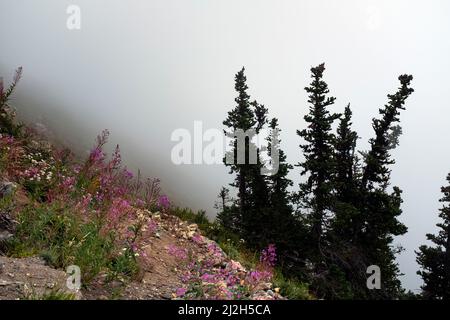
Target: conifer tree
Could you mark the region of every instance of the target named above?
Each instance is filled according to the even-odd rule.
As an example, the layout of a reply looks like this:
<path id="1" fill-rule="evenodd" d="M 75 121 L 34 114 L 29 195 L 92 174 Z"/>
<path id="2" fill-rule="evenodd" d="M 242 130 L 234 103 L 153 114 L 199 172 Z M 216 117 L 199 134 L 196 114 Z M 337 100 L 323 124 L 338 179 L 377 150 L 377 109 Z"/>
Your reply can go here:
<path id="1" fill-rule="evenodd" d="M 390 154 L 390 150 L 398 144 L 398 134 L 400 133 L 398 125 L 400 111 L 405 109 L 404 105 L 406 100 L 414 90 L 409 86 L 413 76 L 407 75 L 399 76 L 400 86 L 396 93 L 388 95 L 388 103 L 379 112 L 382 119 L 373 119 L 373 128 L 376 136 L 369 141 L 371 148 L 364 158 L 364 166 L 361 181 L 361 197 L 359 210 L 363 215 L 362 224 L 357 227 L 360 232 L 359 242 L 366 253 L 365 260 L 368 265 L 376 265 L 380 267 L 382 274 L 382 289 L 377 292 L 372 290 L 369 295 L 375 295 L 380 298 L 394 298 L 400 293 L 401 287 L 398 279 L 399 271 L 395 256 L 399 250 L 392 247 L 393 237 L 406 233 L 407 229 L 398 219 L 402 212 L 401 207 L 402 200 L 401 195 L 402 191 L 397 187 L 393 187 L 393 191 L 389 193 L 388 188 L 390 184 L 390 170 L 389 166 L 395 163 Z"/>
<path id="2" fill-rule="evenodd" d="M 298 247 L 298 239 L 299 227 L 294 215 L 291 203 L 291 198 L 289 190 L 293 183 L 288 177 L 289 171 L 294 167 L 287 162 L 286 155 L 280 147 L 281 141 L 279 137 L 281 131 L 278 127 L 278 119 L 274 118 L 269 123 L 270 133 L 267 139 L 268 145 L 268 155 L 272 160 L 273 172 L 267 176 L 269 192 L 268 194 L 269 210 L 267 210 L 266 223 L 266 244 L 272 243 L 276 244 L 281 259 L 285 259 L 285 257 Z"/>
<path id="3" fill-rule="evenodd" d="M 396 93 L 388 96 L 389 101 L 379 112 L 382 117 L 381 119 L 373 119 L 373 128 L 376 136 L 369 141 L 371 148 L 365 157 L 365 166 L 362 181 L 362 188 L 369 189 L 375 187 L 377 183 L 381 188 L 385 188 L 389 184 L 390 174 L 390 170 L 388 166 L 396 163 L 390 156 L 389 150 L 398 145 L 398 136 L 401 132 L 398 125 L 394 124 L 399 122 L 399 115 L 401 110 L 405 110 L 404 104 L 409 95 L 415 91 L 409 87 L 413 77 L 410 75 L 400 75 L 399 80 L 401 85 Z"/>
<path id="4" fill-rule="evenodd" d="M 402 293 L 398 278 L 399 270 L 394 258 L 398 250 L 392 247 L 393 237 L 406 233 L 406 227 L 398 221 L 397 217 L 401 214 L 401 190 L 395 186 L 392 192 L 387 191 L 390 184 L 390 165 L 394 163 L 389 152 L 398 145 L 398 139 L 402 129 L 398 126 L 400 110 L 403 110 L 406 99 L 414 90 L 409 87 L 412 76 L 399 76 L 401 85 L 396 94 L 388 95 L 389 101 L 380 111 L 381 119 L 373 119 L 373 126 L 376 137 L 370 140 L 371 149 L 364 155 L 364 165 L 361 169 L 355 153 L 357 134 L 351 130 L 351 111 L 349 105 L 345 110 L 339 124 L 334 142 L 335 175 L 333 177 L 333 210 L 334 216 L 331 220 L 331 228 L 327 238 L 329 243 L 323 250 L 324 256 L 322 261 L 328 273 L 323 280 L 316 283 L 327 297 L 367 298 L 396 298 Z M 378 265 L 382 273 L 382 290 L 368 290 L 365 284 L 366 268 L 370 265 Z"/>
<path id="5" fill-rule="evenodd" d="M 257 211 L 267 207 L 269 205 L 268 198 L 268 192 L 267 181 L 266 176 L 261 172 L 265 165 L 261 158 L 261 151 L 260 147 L 253 143 L 250 143 L 249 146 L 256 154 L 256 164 L 253 164 L 250 169 L 250 186 L 252 193 L 251 200 L 252 198 L 252 209 Z M 255 116 L 256 124 L 254 129 L 256 134 L 260 134 L 261 130 L 266 126 L 267 122 L 267 118 L 268 110 L 265 106 L 260 104 L 255 100 L 252 104 Z M 255 215 L 258 216 L 257 212 Z"/>
<path id="6" fill-rule="evenodd" d="M 239 211 L 235 203 L 234 199 L 230 197 L 228 188 L 222 187 L 220 191 L 218 196 L 220 200 L 215 206 L 218 211 L 216 218 L 216 221 L 224 228 L 229 231 L 236 233 L 240 233 L 239 216 Z"/>
<path id="7" fill-rule="evenodd" d="M 270 123 L 269 127 L 271 131 L 268 138 L 268 153 L 269 157 L 277 157 L 278 167 L 275 173 L 268 176 L 270 190 L 269 195 L 269 200 L 271 207 L 276 208 L 283 212 L 289 212 L 290 216 L 292 213 L 292 207 L 290 201 L 290 195 L 288 188 L 292 186 L 293 182 L 288 177 L 289 171 L 293 169 L 293 166 L 287 163 L 287 158 L 284 152 L 280 147 L 281 141 L 279 137 L 281 130 L 278 126 L 278 118 L 273 118 Z"/>
<path id="8" fill-rule="evenodd" d="M 448 185 L 441 188 L 443 196 L 440 200 L 444 205 L 440 210 L 439 217 L 443 220 L 437 225 L 440 230 L 437 235 L 431 234 L 427 234 L 427 239 L 433 242 L 435 246 L 422 245 L 417 253 L 417 261 L 423 270 L 417 272 L 422 278 L 424 282 L 422 289 L 424 298 L 429 299 L 435 299 L 450 300 L 450 172 L 447 176 Z"/>
<path id="9" fill-rule="evenodd" d="M 231 168 L 230 173 L 236 173 L 235 181 L 230 185 L 238 189 L 238 201 L 236 206 L 233 206 L 233 210 L 237 209 L 240 214 L 230 213 L 236 221 L 243 238 L 252 246 L 259 247 L 263 241 L 265 236 L 265 223 L 261 216 L 268 205 L 268 190 L 266 177 L 262 174 L 261 170 L 264 164 L 261 160 L 260 148 L 251 140 L 262 130 L 267 123 L 267 108 L 260 104 L 256 101 L 250 102 L 250 97 L 247 92 L 246 77 L 244 73 L 245 69 L 244 68 L 235 76 L 235 88 L 238 93 L 238 97 L 235 100 L 237 104 L 235 108 L 228 113 L 228 118 L 222 123 L 228 128 L 224 133 L 229 137 L 233 138 L 230 153 L 233 155 L 234 163 L 227 163 L 227 156 L 224 160 L 225 164 Z M 244 150 L 239 150 L 239 136 L 235 135 L 238 130 L 245 134 Z M 243 163 L 239 161 L 240 157 L 238 152 L 244 152 Z"/>
<path id="10" fill-rule="evenodd" d="M 230 174 L 236 174 L 235 182 L 230 185 L 238 189 L 239 224 L 242 226 L 248 224 L 248 217 L 251 206 L 251 196 L 249 182 L 252 168 L 249 162 L 249 157 L 250 137 L 245 137 L 244 150 L 239 150 L 245 152 L 244 159 L 244 163 L 238 163 L 238 138 L 234 136 L 237 130 L 241 130 L 246 133 L 258 123 L 255 119 L 255 115 L 250 102 L 250 97 L 247 92 L 248 87 L 246 83 L 245 68 L 243 68 L 235 75 L 235 89 L 239 95 L 235 99 L 236 105 L 234 109 L 228 112 L 228 116 L 223 123 L 228 129 L 223 132 L 232 139 L 231 151 L 234 163 L 227 163 L 225 156 L 224 160 L 224 164 L 230 167 Z"/>
<path id="11" fill-rule="evenodd" d="M 332 132 L 332 124 L 340 115 L 332 113 L 327 109 L 335 103 L 335 98 L 328 96 L 329 91 L 328 86 L 323 79 L 323 75 L 325 68 L 324 63 L 311 69 L 312 79 L 310 86 L 305 88 L 306 92 L 310 95 L 308 101 L 310 105 L 309 112 L 304 118 L 308 126 L 306 130 L 297 130 L 297 134 L 307 143 L 300 145 L 306 161 L 298 164 L 302 169 L 301 174 L 307 176 L 307 181 L 300 184 L 300 190 L 298 194 L 298 198 L 301 207 L 305 208 L 311 211 L 307 218 L 308 223 L 311 229 L 311 235 L 313 240 L 317 245 L 322 236 L 327 210 L 331 209 L 332 197 L 332 175 L 334 166 L 333 153 L 333 147 L 334 135 Z"/>
<path id="12" fill-rule="evenodd" d="M 335 195 L 333 227 L 332 227 L 334 236 L 338 236 L 339 240 L 345 240 L 351 242 L 355 239 L 355 233 L 354 226 L 357 225 L 356 221 L 360 218 L 359 212 L 356 207 L 359 201 L 358 186 L 358 168 L 357 163 L 358 159 L 356 155 L 356 144 L 358 137 L 357 133 L 351 129 L 352 121 L 352 113 L 350 105 L 347 105 L 338 125 L 336 137 L 334 143 L 334 156 L 335 162 L 334 191 Z"/>

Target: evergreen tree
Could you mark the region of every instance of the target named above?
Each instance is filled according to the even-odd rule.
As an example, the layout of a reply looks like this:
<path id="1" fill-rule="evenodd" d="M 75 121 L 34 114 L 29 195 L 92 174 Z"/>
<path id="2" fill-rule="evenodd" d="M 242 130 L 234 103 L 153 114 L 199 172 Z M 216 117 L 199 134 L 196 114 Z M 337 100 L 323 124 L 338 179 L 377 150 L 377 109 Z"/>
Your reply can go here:
<path id="1" fill-rule="evenodd" d="M 380 267 L 382 274 L 382 290 L 366 292 L 370 297 L 391 298 L 397 297 L 401 290 L 400 281 L 398 280 L 399 270 L 394 256 L 401 250 L 392 248 L 393 237 L 406 233 L 407 228 L 396 218 L 402 214 L 401 205 L 401 190 L 395 186 L 390 194 L 387 189 L 390 184 L 390 170 L 389 166 L 395 163 L 390 154 L 390 150 L 398 144 L 398 135 L 400 131 L 398 125 L 400 111 L 405 109 L 404 105 L 406 100 L 414 90 L 409 87 L 412 79 L 411 75 L 401 75 L 399 79 L 401 86 L 395 94 L 388 95 L 388 103 L 379 111 L 382 119 L 373 119 L 373 126 L 376 137 L 370 140 L 370 149 L 364 158 L 365 164 L 362 175 L 361 184 L 361 196 L 359 210 L 363 215 L 362 224 L 356 226 L 360 234 L 358 240 L 365 253 L 365 262 L 369 265 L 376 265 Z"/>
<path id="2" fill-rule="evenodd" d="M 399 270 L 394 258 L 399 249 L 392 248 L 393 237 L 406 233 L 406 227 L 396 219 L 401 213 L 401 190 L 395 186 L 390 193 L 387 188 L 390 184 L 390 172 L 389 165 L 393 164 L 389 151 L 397 146 L 401 129 L 398 123 L 400 110 L 403 110 L 406 99 L 413 91 L 409 86 L 412 76 L 399 76 L 401 85 L 396 94 L 388 95 L 389 101 L 380 111 L 381 119 L 373 119 L 373 126 L 376 137 L 370 140 L 371 149 L 364 156 L 364 167 L 359 166 L 359 160 L 355 154 L 357 135 L 351 128 L 351 111 L 348 105 L 339 123 L 334 143 L 335 173 L 333 177 L 333 208 L 334 216 L 331 220 L 331 230 L 327 235 L 328 245 L 322 247 L 322 267 L 318 270 L 328 270 L 322 278 L 313 283 L 326 298 L 396 298 L 402 293 L 398 278 Z M 368 290 L 365 283 L 367 277 L 366 270 L 369 265 L 378 265 L 382 273 L 382 290 Z"/>
<path id="3" fill-rule="evenodd" d="M 334 187 L 335 196 L 334 211 L 335 215 L 332 228 L 334 237 L 351 242 L 355 240 L 355 236 L 356 230 L 353 229 L 357 225 L 356 221 L 360 218 L 359 212 L 356 207 L 359 203 L 358 184 L 358 168 L 357 163 L 358 159 L 355 153 L 358 136 L 356 132 L 352 130 L 352 112 L 348 104 L 340 120 L 334 144 L 334 156 L 336 167 L 335 166 Z"/>
<path id="4" fill-rule="evenodd" d="M 334 104 L 335 98 L 328 96 L 329 91 L 328 86 L 323 79 L 323 73 L 325 69 L 324 63 L 311 69 L 312 79 L 311 86 L 304 88 L 309 95 L 309 113 L 304 118 L 309 128 L 302 130 L 297 130 L 297 134 L 307 143 L 300 145 L 305 158 L 304 162 L 297 164 L 302 168 L 301 175 L 307 175 L 307 181 L 300 184 L 300 190 L 298 194 L 298 198 L 301 207 L 311 210 L 307 218 L 308 223 L 311 229 L 311 234 L 314 245 L 318 245 L 323 233 L 323 227 L 325 222 L 327 210 L 331 209 L 332 197 L 332 175 L 334 166 L 333 155 L 333 147 L 334 135 L 332 132 L 332 124 L 340 115 L 330 113 L 328 108 Z"/>
<path id="5" fill-rule="evenodd" d="M 233 163 L 227 163 L 227 157 L 224 158 L 224 164 L 230 167 L 230 174 L 236 174 L 235 182 L 230 185 L 238 189 L 238 195 L 239 225 L 245 230 L 245 226 L 248 226 L 249 214 L 251 207 L 251 195 L 249 183 L 252 168 L 249 162 L 249 157 L 250 137 L 245 137 L 244 150 L 244 163 L 239 163 L 238 158 L 238 138 L 234 135 L 238 129 L 247 132 L 256 125 L 255 115 L 250 102 L 250 97 L 247 92 L 248 87 L 246 83 L 245 68 L 243 68 L 235 75 L 235 89 L 238 94 L 235 100 L 237 105 L 234 109 L 228 112 L 228 116 L 223 123 L 228 129 L 223 132 L 232 139 L 232 150 L 230 152 L 234 160 Z"/>
<path id="6" fill-rule="evenodd" d="M 257 211 L 267 207 L 269 205 L 268 198 L 268 189 L 266 176 L 261 172 L 265 165 L 261 158 L 261 148 L 254 143 L 250 143 L 249 145 L 251 153 L 253 151 L 256 155 L 256 164 L 253 164 L 250 169 L 250 186 L 252 194 L 251 198 L 252 202 L 252 209 Z M 252 104 L 255 116 L 256 124 L 254 129 L 256 134 L 260 134 L 261 130 L 264 128 L 267 123 L 267 117 L 268 109 L 264 105 L 260 105 L 255 100 Z M 254 223 L 263 223 L 263 221 L 257 221 Z M 257 217 L 258 213 L 256 211 L 255 216 Z"/>
<path id="7" fill-rule="evenodd" d="M 450 172 L 447 176 L 448 185 L 440 189 L 444 196 L 439 200 L 444 204 L 440 211 L 439 216 L 443 221 L 437 224 L 440 229 L 437 235 L 431 234 L 427 234 L 427 239 L 433 242 L 436 246 L 433 247 L 422 245 L 417 253 L 417 261 L 423 270 L 416 272 L 422 277 L 424 284 L 422 287 L 424 297 L 428 299 L 435 299 L 450 300 Z"/>
<path id="8" fill-rule="evenodd" d="M 261 155 L 262 149 L 252 141 L 249 145 L 250 151 L 256 153 L 256 163 L 251 165 L 249 173 L 249 185 L 251 194 L 250 197 L 251 207 L 249 208 L 245 225 L 245 238 L 250 246 L 259 249 L 266 247 L 270 243 L 268 240 L 274 225 L 270 223 L 270 219 L 267 219 L 267 215 L 270 214 L 269 192 L 267 176 L 263 172 L 265 165 Z M 256 100 L 251 103 L 254 111 L 256 123 L 254 128 L 255 134 L 259 135 L 261 131 L 266 126 L 268 110 L 265 106 L 260 104 Z"/>
<path id="9" fill-rule="evenodd" d="M 400 110 L 405 110 L 404 104 L 406 100 L 414 90 L 409 87 L 411 81 L 413 77 L 409 75 L 401 75 L 399 79 L 401 86 L 397 92 L 392 95 L 388 95 L 389 102 L 379 112 L 382 117 L 381 119 L 373 119 L 373 128 L 376 136 L 369 141 L 371 148 L 365 157 L 365 167 L 362 179 L 362 187 L 365 189 L 375 188 L 377 183 L 381 188 L 385 188 L 389 184 L 390 174 L 390 170 L 388 166 L 396 163 L 390 156 L 389 150 L 398 145 L 398 135 L 402 132 L 398 125 L 394 124 L 400 121 L 399 119 Z"/>
<path id="10" fill-rule="evenodd" d="M 230 185 L 238 189 L 238 201 L 236 206 L 233 206 L 233 210 L 238 210 L 240 214 L 230 213 L 237 222 L 241 235 L 251 246 L 258 247 L 263 243 L 266 229 L 264 220 L 262 216 L 268 205 L 268 191 L 266 177 L 260 172 L 264 164 L 261 160 L 260 149 L 252 140 L 264 127 L 267 123 L 267 108 L 255 101 L 250 102 L 250 97 L 247 92 L 246 77 L 244 73 L 245 69 L 243 68 L 235 77 L 235 88 L 238 93 L 238 97 L 235 100 L 237 104 L 235 108 L 228 113 L 228 117 L 223 123 L 228 129 L 224 131 L 227 136 L 232 138 L 232 149 L 230 152 L 234 159 L 233 163 L 227 163 L 226 159 L 230 157 L 225 157 L 224 161 L 226 165 L 230 167 L 230 173 L 236 173 L 235 181 Z M 235 136 L 238 130 L 245 134 L 244 150 L 240 150 L 239 145 L 239 135 Z M 239 152 L 243 152 L 243 161 L 239 161 L 240 157 Z"/>
<path id="11" fill-rule="evenodd" d="M 278 119 L 274 118 L 271 121 L 269 126 L 271 131 L 267 140 L 268 142 L 268 153 L 269 157 L 277 157 L 278 168 L 274 174 L 268 176 L 270 189 L 269 196 L 269 200 L 271 207 L 276 208 L 283 212 L 288 212 L 291 216 L 293 210 L 290 201 L 290 195 L 288 188 L 292 186 L 293 182 L 288 177 L 289 171 L 293 169 L 293 166 L 286 162 L 287 158 L 284 152 L 280 147 L 281 139 L 280 141 L 279 135 L 281 131 L 278 127 Z"/>
<path id="12" fill-rule="evenodd" d="M 278 127 L 278 119 L 274 118 L 269 122 L 270 133 L 267 139 L 268 145 L 268 155 L 272 160 L 273 172 L 267 176 L 269 192 L 268 196 L 269 208 L 266 219 L 266 241 L 265 245 L 272 243 L 276 244 L 278 251 L 280 260 L 285 260 L 288 255 L 298 247 L 298 239 L 299 227 L 294 215 L 291 203 L 291 198 L 289 190 L 293 183 L 288 177 L 289 171 L 294 167 L 286 162 L 287 158 L 280 146 L 281 141 L 279 137 L 281 131 Z"/>
<path id="13" fill-rule="evenodd" d="M 230 197 L 228 188 L 223 187 L 220 191 L 218 197 L 219 195 L 220 202 L 215 205 L 216 209 L 218 209 L 218 213 L 216 217 L 216 221 L 224 228 L 229 231 L 236 233 L 240 233 L 239 224 L 239 214 L 238 216 L 239 211 L 236 205 L 234 200 Z"/>

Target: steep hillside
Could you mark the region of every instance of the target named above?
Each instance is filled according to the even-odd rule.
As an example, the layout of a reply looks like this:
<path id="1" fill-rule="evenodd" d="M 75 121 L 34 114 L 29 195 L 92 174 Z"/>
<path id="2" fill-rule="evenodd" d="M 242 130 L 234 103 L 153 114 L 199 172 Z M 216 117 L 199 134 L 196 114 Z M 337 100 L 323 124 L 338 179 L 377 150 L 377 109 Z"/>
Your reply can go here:
<path id="1" fill-rule="evenodd" d="M 20 135 L 14 136 L 4 133 L 0 134 L 0 251 L 0 299 L 158 299 L 281 299 L 278 288 L 274 288 L 271 282 L 275 255 L 273 248 L 267 250 L 253 269 L 248 270 L 237 261 L 230 259 L 218 245 L 204 236 L 196 224 L 191 224 L 174 215 L 179 209 L 172 207 L 168 198 L 160 193 L 158 180 L 143 180 L 139 174 L 135 176 L 121 165 L 119 148 L 109 159 L 103 151 L 109 134 L 105 131 L 99 136 L 88 159 L 83 163 L 74 162 L 69 150 L 57 148 L 25 129 Z M 71 265 L 79 266 L 81 271 L 81 290 L 69 290 L 66 284 L 68 276 L 64 271 Z"/>

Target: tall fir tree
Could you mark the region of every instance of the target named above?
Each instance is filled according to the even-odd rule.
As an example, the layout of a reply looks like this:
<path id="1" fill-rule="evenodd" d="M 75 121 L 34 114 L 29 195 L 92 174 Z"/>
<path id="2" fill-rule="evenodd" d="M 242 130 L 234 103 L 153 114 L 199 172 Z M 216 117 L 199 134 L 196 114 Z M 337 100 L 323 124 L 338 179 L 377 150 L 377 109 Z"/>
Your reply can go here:
<path id="1" fill-rule="evenodd" d="M 224 158 L 224 164 L 230 167 L 230 173 L 236 173 L 235 181 L 230 185 L 238 189 L 238 203 L 233 208 L 238 210 L 240 214 L 231 213 L 237 222 L 242 236 L 251 246 L 259 247 L 264 239 L 264 221 L 261 217 L 262 213 L 268 205 L 268 191 L 266 177 L 260 172 L 264 164 L 261 160 L 260 149 L 253 141 L 253 138 L 262 130 L 267 123 L 267 108 L 255 101 L 250 102 L 250 97 L 247 92 L 248 88 L 246 82 L 245 69 L 243 68 L 237 74 L 235 78 L 235 88 L 238 93 L 238 97 L 234 100 L 237 104 L 235 108 L 228 113 L 228 117 L 223 123 L 227 128 L 224 133 L 232 139 L 232 149 L 230 152 L 234 159 L 233 163 L 227 163 L 227 157 Z M 239 138 L 244 138 L 245 140 L 243 144 L 244 150 L 240 150 Z M 235 135 L 240 130 L 246 137 L 240 137 Z M 243 157 L 239 156 L 239 152 L 244 152 Z M 241 157 L 245 161 L 239 162 Z"/>
<path id="2" fill-rule="evenodd" d="M 266 244 L 272 243 L 276 244 L 280 260 L 288 263 L 287 258 L 291 256 L 298 246 L 299 236 L 299 228 L 298 223 L 294 215 L 291 200 L 289 189 L 294 183 L 288 177 L 289 172 L 294 167 L 288 163 L 286 155 L 280 146 L 281 141 L 280 136 L 281 131 L 278 126 L 278 119 L 272 118 L 269 125 L 270 132 L 267 138 L 268 146 L 268 156 L 270 157 L 273 172 L 267 176 L 268 184 L 268 198 L 269 206 L 265 216 L 267 237 Z"/>
<path id="3" fill-rule="evenodd" d="M 248 146 L 256 153 L 256 164 L 251 165 L 250 178 L 250 187 L 252 191 L 252 208 L 255 210 L 259 210 L 267 207 L 269 203 L 268 200 L 268 192 L 267 181 L 266 176 L 262 172 L 263 167 L 264 169 L 265 164 L 262 160 L 261 152 L 261 148 L 254 143 L 252 143 Z M 268 110 L 265 106 L 260 104 L 256 101 L 253 101 L 252 104 L 255 116 L 256 124 L 254 129 L 256 134 L 260 134 L 261 130 L 265 127 L 268 121 L 267 118 Z"/>
<path id="4" fill-rule="evenodd" d="M 278 126 L 278 118 L 273 118 L 270 122 L 269 129 L 270 127 L 270 133 L 267 139 L 268 143 L 268 156 L 276 158 L 277 165 L 276 172 L 268 176 L 270 192 L 269 193 L 269 200 L 271 207 L 277 208 L 281 211 L 292 215 L 293 210 L 290 199 L 290 193 L 288 189 L 294 184 L 288 177 L 289 171 L 293 169 L 293 166 L 287 162 L 287 158 L 285 152 L 280 147 L 281 140 L 279 138 L 281 131 Z"/>
<path id="5" fill-rule="evenodd" d="M 305 208 L 311 211 L 306 220 L 310 226 L 312 241 L 318 245 L 323 233 L 323 229 L 326 218 L 326 212 L 331 209 L 332 197 L 332 175 L 334 166 L 333 153 L 333 147 L 334 135 L 332 131 L 332 125 L 335 120 L 339 118 L 338 114 L 331 113 L 328 109 L 335 101 L 334 97 L 328 96 L 329 92 L 328 85 L 323 79 L 323 74 L 325 70 L 325 64 L 320 64 L 319 66 L 311 68 L 312 79 L 311 86 L 304 88 L 309 95 L 308 103 L 310 103 L 309 112 L 304 118 L 308 126 L 306 130 L 297 130 L 297 134 L 307 143 L 299 145 L 305 158 L 304 162 L 297 164 L 302 168 L 301 175 L 307 176 L 307 180 L 299 185 L 300 189 L 298 194 L 298 198 L 301 208 Z"/>
<path id="6" fill-rule="evenodd" d="M 333 236 L 351 243 L 355 240 L 356 230 L 353 229 L 357 225 L 356 220 L 360 219 L 359 212 L 356 207 L 359 201 L 358 190 L 358 159 L 356 153 L 356 145 L 358 137 L 357 133 L 351 129 L 352 121 L 352 113 L 350 105 L 347 105 L 338 125 L 336 137 L 334 143 L 335 174 L 334 179 L 334 191 L 335 195 L 334 204 L 334 210 L 335 216 L 333 220 Z"/>
<path id="7" fill-rule="evenodd" d="M 388 94 L 388 103 L 382 108 L 378 110 L 382 119 L 373 119 L 372 126 L 375 132 L 375 138 L 370 139 L 369 143 L 371 147 L 370 151 L 365 156 L 365 166 L 362 181 L 362 187 L 366 189 L 375 188 L 377 183 L 382 189 L 389 183 L 390 175 L 389 165 L 395 164 L 389 152 L 392 148 L 398 146 L 398 137 L 401 132 L 400 126 L 396 125 L 400 120 L 399 115 L 401 110 L 406 110 L 404 105 L 406 100 L 414 90 L 409 86 L 413 78 L 411 75 L 400 75 L 399 79 L 401 86 L 395 94 Z"/>
<path id="8" fill-rule="evenodd" d="M 362 218 L 358 208 L 359 202 L 358 178 L 360 177 L 356 147 L 358 136 L 356 132 L 352 130 L 352 112 L 349 104 L 347 105 L 344 112 L 340 117 L 335 137 L 333 141 L 333 161 L 332 187 L 330 201 L 332 216 L 329 222 L 329 229 L 325 237 L 326 241 L 321 245 L 321 261 L 316 266 L 315 273 L 319 275 L 312 278 L 311 282 L 315 288 L 316 294 L 321 297 L 328 299 L 351 299 L 359 296 L 357 288 L 366 282 L 366 275 L 364 266 L 361 262 L 363 255 L 355 236 L 358 232 L 355 229 L 356 221 Z"/>
<path id="9" fill-rule="evenodd" d="M 405 234 L 408 228 L 397 219 L 402 213 L 401 206 L 402 200 L 401 195 L 402 191 L 398 187 L 394 187 L 392 192 L 387 191 L 390 184 L 390 166 L 396 162 L 391 157 L 390 150 L 398 144 L 399 128 L 398 124 L 400 111 L 405 109 L 404 105 L 406 100 L 414 90 L 410 86 L 413 77 L 408 74 L 399 76 L 400 86 L 396 93 L 388 95 L 388 103 L 379 110 L 382 119 L 373 119 L 373 128 L 376 136 L 369 141 L 371 147 L 368 153 L 364 154 L 364 166 L 361 181 L 361 197 L 359 210 L 363 215 L 362 224 L 356 227 L 361 231 L 358 239 L 365 252 L 365 257 L 367 265 L 376 265 L 380 267 L 382 274 L 382 283 L 381 290 L 366 292 L 370 296 L 376 298 L 396 298 L 401 291 L 401 285 L 398 278 L 399 274 L 398 266 L 395 260 L 395 256 L 400 249 L 392 246 L 394 236 Z"/>
<path id="10" fill-rule="evenodd" d="M 216 203 L 215 207 L 218 211 L 216 218 L 216 220 L 221 226 L 227 230 L 237 234 L 241 233 L 239 227 L 240 229 L 239 211 L 233 198 L 230 197 L 229 190 L 228 188 L 222 187 L 218 195 L 219 199 L 219 203 Z"/>
<path id="11" fill-rule="evenodd" d="M 235 75 L 235 89 L 239 95 L 235 99 L 236 105 L 234 109 L 228 112 L 228 116 L 223 123 L 228 129 L 224 130 L 225 135 L 232 139 L 231 145 L 232 149 L 229 151 L 234 160 L 233 163 L 228 163 L 226 156 L 224 159 L 224 164 L 230 167 L 230 174 L 236 174 L 235 182 L 230 185 L 238 189 L 238 205 L 239 215 L 238 219 L 239 224 L 243 229 L 247 225 L 248 217 L 251 206 L 250 188 L 249 183 L 252 168 L 249 162 L 249 151 L 250 141 L 249 137 L 245 137 L 244 150 L 244 163 L 239 163 L 238 158 L 238 138 L 234 135 L 238 129 L 247 132 L 256 125 L 255 115 L 250 102 L 250 97 L 247 92 L 248 88 L 246 83 L 245 68 L 243 68 Z"/>
<path id="12" fill-rule="evenodd" d="M 444 205 L 440 210 L 439 216 L 443 221 L 437 224 L 439 230 L 437 235 L 431 234 L 427 234 L 427 239 L 433 242 L 435 246 L 422 245 L 416 253 L 418 262 L 422 269 L 417 272 L 422 278 L 424 282 L 422 289 L 422 294 L 424 298 L 429 299 L 450 300 L 450 172 L 447 176 L 448 185 L 441 188 L 443 196 L 440 200 Z"/>

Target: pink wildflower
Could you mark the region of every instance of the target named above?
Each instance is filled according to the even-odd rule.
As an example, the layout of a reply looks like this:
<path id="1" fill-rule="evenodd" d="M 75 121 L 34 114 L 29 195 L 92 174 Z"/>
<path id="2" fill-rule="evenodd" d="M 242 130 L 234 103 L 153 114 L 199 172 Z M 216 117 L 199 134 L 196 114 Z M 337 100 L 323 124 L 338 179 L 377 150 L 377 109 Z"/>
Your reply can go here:
<path id="1" fill-rule="evenodd" d="M 185 295 L 187 291 L 187 289 L 183 288 L 177 288 L 176 293 L 177 297 L 181 297 Z"/>
<path id="2" fill-rule="evenodd" d="M 260 261 L 263 265 L 267 267 L 272 268 L 275 266 L 277 258 L 276 255 L 276 248 L 274 244 L 269 244 L 269 246 L 265 249 L 262 250 L 261 254 Z"/>
<path id="3" fill-rule="evenodd" d="M 203 239 L 201 235 L 198 233 L 197 233 L 192 237 L 192 241 L 197 244 L 201 244 L 203 243 Z"/>
<path id="4" fill-rule="evenodd" d="M 161 195 L 158 200 L 158 204 L 160 208 L 164 209 L 168 209 L 170 207 L 170 203 L 169 198 L 165 195 Z"/>
<path id="5" fill-rule="evenodd" d="M 173 256 L 180 260 L 186 260 L 188 256 L 187 253 L 187 249 L 185 249 L 178 247 L 174 245 L 170 245 L 168 248 L 168 253 Z"/>

